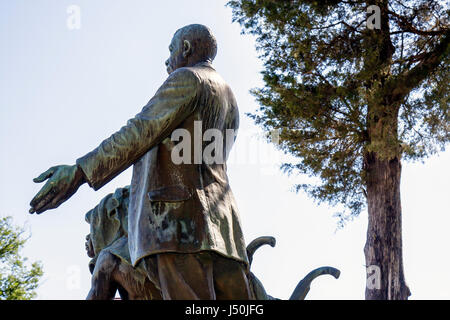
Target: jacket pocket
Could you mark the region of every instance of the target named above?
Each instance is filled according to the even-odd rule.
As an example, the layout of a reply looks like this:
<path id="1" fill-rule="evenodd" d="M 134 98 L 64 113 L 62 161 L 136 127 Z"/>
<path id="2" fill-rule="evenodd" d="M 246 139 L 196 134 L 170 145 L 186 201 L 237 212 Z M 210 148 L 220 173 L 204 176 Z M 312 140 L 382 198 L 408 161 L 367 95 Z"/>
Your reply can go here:
<path id="1" fill-rule="evenodd" d="M 149 191 L 147 194 L 150 202 L 174 202 L 185 201 L 191 198 L 192 195 L 188 188 L 182 185 L 174 185 L 172 186 L 168 186 Z"/>

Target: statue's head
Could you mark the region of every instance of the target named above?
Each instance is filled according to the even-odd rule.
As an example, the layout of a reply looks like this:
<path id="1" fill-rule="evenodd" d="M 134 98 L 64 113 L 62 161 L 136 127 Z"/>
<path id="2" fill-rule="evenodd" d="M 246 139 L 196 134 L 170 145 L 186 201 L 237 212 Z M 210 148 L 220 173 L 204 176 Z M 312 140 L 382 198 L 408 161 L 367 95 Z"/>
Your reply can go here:
<path id="1" fill-rule="evenodd" d="M 86 238 L 86 249 L 89 257 L 94 257 L 98 255 L 102 249 L 108 246 L 121 237 L 127 234 L 127 224 L 129 197 L 129 187 L 117 189 L 113 194 L 109 194 L 103 198 L 97 206 L 86 213 L 85 219 L 90 225 L 90 233 Z"/>
<path id="2" fill-rule="evenodd" d="M 170 56 L 166 61 L 167 71 L 170 74 L 178 68 L 192 66 L 201 62 L 212 62 L 216 56 L 217 50 L 217 41 L 209 28 L 200 24 L 191 24 L 176 31 L 169 46 Z"/>

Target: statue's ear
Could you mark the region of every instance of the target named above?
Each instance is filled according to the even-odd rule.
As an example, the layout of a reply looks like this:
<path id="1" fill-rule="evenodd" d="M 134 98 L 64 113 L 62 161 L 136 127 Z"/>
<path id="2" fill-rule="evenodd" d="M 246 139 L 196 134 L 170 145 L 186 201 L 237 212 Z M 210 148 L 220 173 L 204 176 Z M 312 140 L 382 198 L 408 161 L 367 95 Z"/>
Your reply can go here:
<path id="1" fill-rule="evenodd" d="M 192 54 L 192 48 L 191 44 L 188 40 L 184 40 L 183 43 L 183 55 L 185 58 Z"/>
<path id="2" fill-rule="evenodd" d="M 111 197 L 107 202 L 105 205 L 105 207 L 108 217 L 111 218 L 115 215 L 117 214 L 117 209 L 118 209 L 120 205 L 120 201 L 114 197 Z"/>

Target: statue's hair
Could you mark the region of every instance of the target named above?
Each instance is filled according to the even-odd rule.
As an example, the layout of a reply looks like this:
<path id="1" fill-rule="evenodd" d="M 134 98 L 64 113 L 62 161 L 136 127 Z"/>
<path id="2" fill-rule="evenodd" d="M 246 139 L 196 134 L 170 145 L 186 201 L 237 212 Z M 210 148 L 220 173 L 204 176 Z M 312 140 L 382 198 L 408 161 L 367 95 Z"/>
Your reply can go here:
<path id="1" fill-rule="evenodd" d="M 194 54 L 203 60 L 212 62 L 217 54 L 217 43 L 216 39 L 209 28 L 203 25 L 199 24 L 191 24 L 179 29 L 175 32 L 174 37 L 179 37 L 181 41 L 186 40 L 190 42 L 193 49 Z"/>

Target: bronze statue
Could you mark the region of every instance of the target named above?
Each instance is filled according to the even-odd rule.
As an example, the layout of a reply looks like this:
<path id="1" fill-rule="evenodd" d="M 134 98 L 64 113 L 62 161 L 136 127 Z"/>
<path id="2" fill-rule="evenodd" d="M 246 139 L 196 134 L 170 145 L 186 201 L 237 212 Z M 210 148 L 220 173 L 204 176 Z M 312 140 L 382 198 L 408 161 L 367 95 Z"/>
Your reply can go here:
<path id="1" fill-rule="evenodd" d="M 211 162 L 198 159 L 198 136 L 195 129 L 201 124 L 201 135 L 213 128 L 225 136 L 229 130 L 236 132 L 239 124 L 239 117 L 237 103 L 230 88 L 211 65 L 217 50 L 216 41 L 209 28 L 196 24 L 181 28 L 175 34 L 169 47 L 170 56 L 166 63 L 169 76 L 143 109 L 122 128 L 100 144 L 96 149 L 77 160 L 75 165 L 61 165 L 50 168 L 33 180 L 38 183 L 49 179 L 36 196 L 32 199 L 30 213 L 40 213 L 57 207 L 72 196 L 82 184 L 87 182 L 94 190 L 98 190 L 127 168 L 133 166 L 128 219 L 128 242 L 132 264 L 136 268 L 141 262 L 155 286 L 161 288 L 163 299 L 251 299 L 251 294 L 247 280 L 248 262 L 238 210 L 228 182 L 225 161 Z M 188 149 L 193 151 L 195 161 L 175 164 L 171 157 L 176 146 L 170 135 L 177 129 L 183 129 L 195 136 Z M 224 150 L 216 150 L 224 155 L 225 160 L 233 144 L 234 139 L 221 144 Z M 204 147 L 205 143 L 200 136 L 200 147 Z"/>
<path id="2" fill-rule="evenodd" d="M 91 300 L 113 300 L 117 290 L 122 300 L 162 300 L 161 291 L 148 279 L 146 271 L 140 265 L 136 268 L 132 267 L 128 247 L 127 224 L 129 197 L 129 186 L 117 189 L 113 194 L 106 195 L 96 207 L 87 212 L 85 219 L 90 225 L 90 233 L 86 238 L 86 248 L 88 255 L 92 259 L 89 263 L 89 269 L 92 274 L 92 287 L 86 299 Z M 312 271 L 303 279 L 299 282 L 289 300 L 304 300 L 309 290 L 311 282 L 317 277 L 324 274 L 329 274 L 338 279 L 340 271 L 331 267 L 322 267 Z M 267 294 L 263 284 L 253 273 L 249 271 L 248 278 L 252 297 L 257 300 L 280 300 Z M 252 265 L 253 255 L 258 248 L 264 245 L 275 246 L 276 241 L 274 237 L 267 236 L 254 239 L 246 248 L 250 266 Z"/>
<path id="3" fill-rule="evenodd" d="M 89 264 L 89 269 L 92 275 L 92 285 L 86 300 L 114 300 L 117 290 L 122 300 L 161 300 L 162 298 L 160 291 L 149 279 L 145 270 L 141 267 L 133 268 L 128 247 L 128 235 L 127 228 L 129 193 L 129 187 L 117 189 L 113 194 L 109 194 L 102 199 L 100 203 L 86 214 L 85 219 L 90 225 L 90 233 L 86 238 L 86 248 L 88 256 L 92 258 Z"/>

